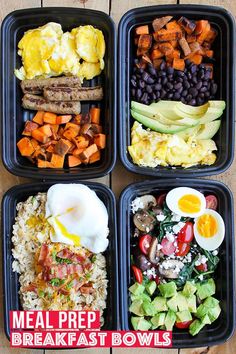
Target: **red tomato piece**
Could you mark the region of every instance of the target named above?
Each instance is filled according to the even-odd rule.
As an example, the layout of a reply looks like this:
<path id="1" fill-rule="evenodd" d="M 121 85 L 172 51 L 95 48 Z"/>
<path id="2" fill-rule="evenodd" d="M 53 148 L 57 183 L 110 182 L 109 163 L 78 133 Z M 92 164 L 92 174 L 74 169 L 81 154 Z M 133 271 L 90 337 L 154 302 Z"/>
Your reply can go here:
<path id="1" fill-rule="evenodd" d="M 186 222 L 184 226 L 179 232 L 177 237 L 178 241 L 183 243 L 185 242 L 190 243 L 193 239 L 194 238 L 193 223 L 191 222 Z"/>
<path id="2" fill-rule="evenodd" d="M 177 256 L 181 256 L 182 257 L 188 254 L 190 250 L 190 245 L 191 244 L 187 243 L 178 242 L 178 246 L 177 247 L 178 251 L 174 254 Z"/>
<path id="3" fill-rule="evenodd" d="M 206 208 L 208 209 L 217 210 L 218 205 L 218 201 L 216 197 L 213 195 L 209 195 L 205 197 L 206 201 Z"/>
<path id="4" fill-rule="evenodd" d="M 154 278 L 153 279 L 156 283 L 158 286 L 160 283 L 160 278 L 157 276 Z"/>
<path id="5" fill-rule="evenodd" d="M 143 275 L 141 270 L 137 267 L 133 265 L 132 264 L 132 268 L 136 281 L 141 284 L 143 280 Z"/>
<path id="6" fill-rule="evenodd" d="M 202 264 L 204 263 L 201 264 L 197 266 L 196 265 L 196 269 L 200 272 L 206 272 L 208 268 L 207 263 Z"/>
<path id="7" fill-rule="evenodd" d="M 139 247 L 142 253 L 146 255 L 147 255 L 152 241 L 152 236 L 148 234 L 146 235 L 144 235 L 140 237 L 139 242 Z"/>
<path id="8" fill-rule="evenodd" d="M 174 244 L 175 240 L 174 242 L 169 241 L 166 237 L 164 237 L 161 242 L 161 247 L 162 245 L 161 251 L 163 254 L 168 256 L 174 253 L 175 253 L 176 247 Z"/>
<path id="9" fill-rule="evenodd" d="M 192 320 L 188 321 L 180 322 L 175 322 L 175 326 L 180 329 L 185 329 L 189 328 L 190 324 L 194 321 Z"/>
<path id="10" fill-rule="evenodd" d="M 166 193 L 163 193 L 156 198 L 156 199 L 158 206 L 162 207 L 164 202 L 166 198 Z"/>

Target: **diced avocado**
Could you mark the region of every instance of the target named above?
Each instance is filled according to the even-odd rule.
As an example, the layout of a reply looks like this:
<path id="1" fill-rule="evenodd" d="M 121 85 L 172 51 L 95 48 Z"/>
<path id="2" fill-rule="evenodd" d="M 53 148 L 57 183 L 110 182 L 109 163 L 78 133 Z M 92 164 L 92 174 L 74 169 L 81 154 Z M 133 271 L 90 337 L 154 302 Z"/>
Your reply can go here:
<path id="1" fill-rule="evenodd" d="M 200 331 L 205 325 L 205 324 L 201 322 L 202 321 L 195 319 L 197 320 L 195 320 L 190 324 L 189 329 L 189 333 L 193 336 L 197 335 Z"/>
<path id="2" fill-rule="evenodd" d="M 192 320 L 192 316 L 189 310 L 183 310 L 185 311 L 180 311 L 176 313 L 177 318 L 177 322 L 183 322 L 190 321 Z"/>
<path id="3" fill-rule="evenodd" d="M 132 294 L 137 295 L 139 295 L 143 293 L 145 289 L 145 287 L 141 284 L 140 284 L 137 282 L 135 283 L 131 286 L 130 286 L 129 290 Z"/>
<path id="4" fill-rule="evenodd" d="M 161 132 L 159 133 L 173 134 L 186 129 L 186 126 L 169 125 L 165 125 L 158 122 L 157 120 L 150 118 L 147 117 L 137 113 L 135 111 L 131 110 L 131 114 L 133 118 L 142 124 L 146 127 L 149 128 L 154 131 Z"/>
<path id="5" fill-rule="evenodd" d="M 196 313 L 196 317 L 200 318 L 200 319 L 204 317 L 204 316 L 208 314 L 209 308 L 205 306 L 203 305 L 205 304 L 200 304 L 197 309 Z"/>
<path id="6" fill-rule="evenodd" d="M 215 298 L 211 296 L 209 297 L 206 299 L 205 299 L 203 304 L 205 304 L 203 305 L 209 308 L 213 308 L 215 307 L 220 303 L 218 302 L 220 301 Z"/>
<path id="7" fill-rule="evenodd" d="M 197 311 L 196 306 L 196 296 L 194 295 L 190 295 L 192 296 L 186 297 L 186 299 L 188 304 L 188 308 L 190 312 L 195 313 Z"/>
<path id="8" fill-rule="evenodd" d="M 163 326 L 165 323 L 165 319 L 166 313 L 162 312 L 161 312 L 157 314 L 151 318 L 152 325 L 152 329 L 155 329 L 159 327 L 159 326 Z"/>
<path id="9" fill-rule="evenodd" d="M 201 284 L 201 285 L 197 291 L 197 296 L 202 300 L 210 296 L 215 294 L 216 287 L 215 284 L 214 280 L 211 278 L 207 280 L 207 282 Z"/>
<path id="10" fill-rule="evenodd" d="M 210 139 L 216 134 L 220 127 L 221 123 L 221 121 L 220 120 L 216 120 L 209 123 L 203 124 L 201 124 L 200 128 L 195 138 L 198 139 L 204 140 L 206 139 Z"/>
<path id="11" fill-rule="evenodd" d="M 144 317 L 131 317 L 131 322 L 134 329 L 135 330 L 148 330 L 150 329 L 152 325 L 150 321 L 145 320 Z"/>
<path id="12" fill-rule="evenodd" d="M 181 293 L 183 292 L 178 292 L 178 297 L 177 301 L 178 301 L 177 305 L 180 312 L 181 311 L 188 310 L 188 306 L 189 308 L 188 303 L 186 297 Z"/>
<path id="13" fill-rule="evenodd" d="M 176 316 L 175 312 L 169 309 L 165 318 L 165 324 L 166 330 L 172 331 L 170 330 L 172 330 L 176 320 Z"/>
<path id="14" fill-rule="evenodd" d="M 138 316 L 143 316 L 145 314 L 142 306 L 143 302 L 142 300 L 136 300 L 132 302 L 129 308 L 129 311 L 137 315 Z"/>
<path id="15" fill-rule="evenodd" d="M 171 298 L 167 301 L 167 304 L 168 308 L 175 312 L 179 311 L 178 310 L 177 308 L 178 302 L 178 294 L 177 294 Z"/>
<path id="16" fill-rule="evenodd" d="M 152 304 L 156 312 L 158 312 L 167 311 L 168 309 L 166 302 L 166 299 L 163 297 L 157 296 L 157 298 L 156 296 L 152 302 Z"/>
<path id="17" fill-rule="evenodd" d="M 192 295 L 196 292 L 197 288 L 193 282 L 187 281 L 184 286 L 182 293 L 184 296 L 188 297 Z"/>
<path id="18" fill-rule="evenodd" d="M 160 291 L 162 296 L 166 298 L 173 297 L 177 292 L 177 288 L 175 282 L 171 281 L 173 282 L 164 283 L 159 285 L 158 287 Z"/>
<path id="19" fill-rule="evenodd" d="M 157 285 L 155 281 L 151 281 L 147 283 L 146 287 L 145 287 L 147 292 L 151 295 L 155 292 Z"/>
<path id="20" fill-rule="evenodd" d="M 202 323 L 207 324 L 211 324 L 211 321 L 208 315 L 205 315 L 201 320 Z"/>
<path id="21" fill-rule="evenodd" d="M 219 304 L 217 305 L 213 308 L 209 308 L 208 315 L 211 322 L 211 323 L 216 320 L 219 316 L 221 312 L 221 308 L 220 308 Z"/>
<path id="22" fill-rule="evenodd" d="M 145 293 L 144 293 L 137 295 L 131 294 L 131 301 L 137 300 L 140 299 L 144 301 L 148 301 L 150 302 L 152 301 L 150 296 Z"/>
<path id="23" fill-rule="evenodd" d="M 218 108 L 224 110 L 226 106 L 226 105 L 225 101 L 221 100 L 209 100 L 208 102 L 210 107 L 214 108 Z"/>
<path id="24" fill-rule="evenodd" d="M 143 304 L 142 304 L 145 315 L 150 316 L 154 316 L 156 313 L 154 306 L 149 302 L 148 301 L 144 301 Z"/>

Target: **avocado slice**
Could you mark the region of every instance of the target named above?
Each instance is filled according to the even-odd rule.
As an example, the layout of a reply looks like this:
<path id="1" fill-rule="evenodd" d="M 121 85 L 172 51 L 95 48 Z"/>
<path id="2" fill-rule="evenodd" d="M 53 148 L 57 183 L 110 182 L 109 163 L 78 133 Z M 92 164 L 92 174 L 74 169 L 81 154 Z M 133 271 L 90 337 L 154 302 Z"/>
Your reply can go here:
<path id="1" fill-rule="evenodd" d="M 197 309 L 196 313 L 196 317 L 200 318 L 200 319 L 204 317 L 204 316 L 208 314 L 209 308 L 204 305 L 205 304 L 200 304 Z"/>
<path id="2" fill-rule="evenodd" d="M 171 298 L 167 301 L 167 304 L 168 308 L 175 312 L 179 311 L 178 310 L 177 306 L 178 304 L 178 294 L 177 294 Z"/>
<path id="3" fill-rule="evenodd" d="M 209 123 L 216 120 L 222 116 L 223 112 L 224 111 L 217 109 L 219 108 L 209 108 L 205 114 L 203 115 L 198 119 L 197 120 L 199 124 L 204 124 Z"/>
<path id="4" fill-rule="evenodd" d="M 224 100 L 209 100 L 208 102 L 210 107 L 214 108 L 218 108 L 222 110 L 224 110 L 226 106 L 226 104 Z"/>
<path id="5" fill-rule="evenodd" d="M 220 120 L 216 120 L 211 122 L 210 122 L 206 124 L 201 125 L 199 130 L 195 138 L 201 140 L 211 139 L 217 132 L 219 130 L 221 123 L 221 121 Z"/>
<path id="6" fill-rule="evenodd" d="M 171 281 L 172 282 L 163 283 L 158 286 L 159 290 L 160 290 L 161 294 L 164 298 L 167 298 L 175 296 L 177 293 L 177 288 L 175 282 Z"/>
<path id="7" fill-rule="evenodd" d="M 211 321 L 208 315 L 205 315 L 201 320 L 202 323 L 207 324 L 211 324 Z"/>
<path id="8" fill-rule="evenodd" d="M 185 311 L 180 311 L 176 313 L 177 318 L 177 322 L 183 322 L 190 321 L 192 320 L 192 316 L 189 310 L 183 310 Z"/>
<path id="9" fill-rule="evenodd" d="M 164 297 L 158 296 L 157 297 L 156 296 L 152 302 L 152 305 L 154 308 L 156 312 L 158 312 L 167 311 L 168 309 L 166 302 L 166 299 Z"/>
<path id="10" fill-rule="evenodd" d="M 144 312 L 146 316 L 154 316 L 156 313 L 156 311 L 154 307 L 151 303 L 147 301 L 143 301 L 142 307 L 143 307 Z"/>
<path id="11" fill-rule="evenodd" d="M 142 305 L 143 305 L 143 301 L 141 300 L 134 300 L 131 304 L 129 308 L 129 310 L 132 314 L 133 313 L 138 316 L 143 316 L 145 315 Z"/>
<path id="12" fill-rule="evenodd" d="M 205 324 L 201 322 L 202 321 L 195 319 L 197 320 L 195 320 L 190 324 L 189 329 L 189 333 L 193 336 L 197 335 L 200 331 L 205 325 Z"/>
<path id="13" fill-rule="evenodd" d="M 139 114 L 132 110 L 131 109 L 131 114 L 133 118 L 145 126 L 145 127 L 150 128 L 150 129 L 161 133 L 172 134 L 182 131 L 186 129 L 186 126 L 169 125 L 165 125 L 158 122 L 157 120 L 149 118 L 145 116 Z"/>
<path id="14" fill-rule="evenodd" d="M 208 312 L 209 320 L 210 318 L 211 323 L 216 320 L 219 316 L 221 312 L 221 308 L 220 308 L 219 304 L 217 305 L 213 308 L 210 308 Z"/>
<path id="15" fill-rule="evenodd" d="M 188 303 L 186 297 L 184 296 L 182 292 L 178 292 L 177 306 L 178 306 L 179 311 L 189 310 L 187 309 L 189 308 Z"/>
<path id="16" fill-rule="evenodd" d="M 165 324 L 166 330 L 172 331 L 170 330 L 172 330 L 176 320 L 176 316 L 175 312 L 169 309 L 165 318 Z"/>
<path id="17" fill-rule="evenodd" d="M 150 297 L 150 296 L 145 293 L 144 293 L 137 295 L 131 294 L 131 301 L 137 300 L 141 300 L 150 302 L 152 301 Z"/>
<path id="18" fill-rule="evenodd" d="M 157 314 L 151 318 L 152 328 L 153 329 L 155 329 L 159 327 L 159 326 L 163 326 L 165 324 L 165 320 L 166 314 L 167 313 L 161 312 Z"/>
<path id="19" fill-rule="evenodd" d="M 151 282 L 147 283 L 146 287 L 145 287 L 147 292 L 151 295 L 154 293 L 157 287 L 157 285 L 155 281 L 149 281 Z"/>
<path id="20" fill-rule="evenodd" d="M 200 129 L 201 125 L 199 124 L 193 127 L 188 128 L 185 130 L 177 133 L 177 135 L 186 141 L 187 140 L 191 137 L 195 137 Z"/>
<path id="21" fill-rule="evenodd" d="M 177 102 L 174 108 L 175 111 L 179 116 L 180 112 L 183 112 L 183 114 L 192 115 L 194 116 L 199 115 L 197 116 L 205 114 L 209 106 L 209 104 L 208 102 L 203 105 L 197 107 L 188 105 L 181 102 Z"/>
<path id="22" fill-rule="evenodd" d="M 142 317 L 131 317 L 131 322 L 134 329 L 135 330 L 148 330 L 150 329 L 152 325 L 150 321 L 148 321 Z"/>
<path id="23" fill-rule="evenodd" d="M 204 305 L 205 306 L 209 308 L 213 308 L 215 307 L 220 303 L 218 302 L 220 301 L 215 298 L 211 296 L 209 297 L 206 299 L 205 298 Z"/>
<path id="24" fill-rule="evenodd" d="M 183 295 L 187 297 L 192 295 L 196 292 L 197 288 L 193 282 L 187 281 L 184 286 L 182 293 Z"/>
<path id="25" fill-rule="evenodd" d="M 186 298 L 187 302 L 189 311 L 193 313 L 195 313 L 197 311 L 196 304 L 196 297 L 195 295 L 191 295 L 187 297 Z"/>
<path id="26" fill-rule="evenodd" d="M 215 294 L 216 288 L 214 280 L 211 278 L 207 280 L 207 282 L 201 284 L 198 290 L 197 291 L 197 296 L 202 300 L 210 296 Z"/>
<path id="27" fill-rule="evenodd" d="M 129 290 L 132 294 L 137 295 L 139 295 L 143 293 L 145 289 L 145 287 L 141 284 L 137 282 L 135 283 L 131 286 L 130 286 Z"/>
<path id="28" fill-rule="evenodd" d="M 160 113 L 167 118 L 173 120 L 178 120 L 182 118 L 182 116 L 177 114 L 174 112 L 174 108 L 176 104 L 179 101 L 169 101 L 161 100 L 155 103 L 151 103 L 150 106 L 154 108 Z"/>

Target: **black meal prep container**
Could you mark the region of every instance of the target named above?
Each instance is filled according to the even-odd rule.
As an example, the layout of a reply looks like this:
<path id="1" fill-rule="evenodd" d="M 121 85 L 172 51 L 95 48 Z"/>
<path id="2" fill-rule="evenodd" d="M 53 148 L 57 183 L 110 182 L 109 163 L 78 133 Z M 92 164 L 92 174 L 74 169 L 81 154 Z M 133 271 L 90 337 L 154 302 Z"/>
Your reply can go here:
<path id="1" fill-rule="evenodd" d="M 3 257 L 3 287 L 4 319 L 4 325 L 6 336 L 10 339 L 10 310 L 22 310 L 18 293 L 19 289 L 19 275 L 12 270 L 12 263 L 14 259 L 12 255 L 12 243 L 11 241 L 13 225 L 15 221 L 16 214 L 16 206 L 18 202 L 25 201 L 30 196 L 35 195 L 39 192 L 47 192 L 50 186 L 58 182 L 46 182 L 42 183 L 35 183 L 18 185 L 11 188 L 4 194 L 2 201 L 2 235 Z M 109 238 L 109 245 L 107 249 L 104 253 L 106 259 L 107 265 L 108 293 L 107 298 L 107 307 L 104 312 L 104 326 L 100 329 L 105 330 L 115 330 L 119 329 L 119 307 L 118 303 L 119 299 L 118 286 L 118 260 L 117 237 L 116 208 L 116 201 L 113 192 L 103 184 L 90 182 L 81 182 L 96 192 L 97 195 L 105 205 L 108 211 L 109 219 L 109 227 L 110 231 Z M 81 183 L 78 181 L 72 181 L 75 183 Z M 62 183 L 69 183 L 67 182 L 59 182 Z"/>
<path id="2" fill-rule="evenodd" d="M 214 194 L 218 199 L 218 211 L 222 217 L 225 223 L 225 239 L 220 247 L 220 261 L 215 275 L 216 287 L 216 298 L 220 300 L 221 309 L 222 309 L 220 316 L 212 325 L 207 325 L 201 330 L 197 336 L 193 337 L 189 334 L 187 330 L 179 330 L 174 327 L 173 336 L 173 348 L 201 347 L 217 345 L 224 342 L 230 338 L 234 331 L 235 325 L 235 293 L 234 232 L 234 222 L 233 199 L 232 192 L 222 183 L 217 181 L 194 179 L 170 179 L 154 181 L 147 181 L 131 184 L 123 191 L 120 198 L 119 213 L 119 220 L 120 254 L 120 274 L 122 274 L 122 281 L 120 284 L 120 306 L 121 330 L 131 330 L 130 314 L 128 309 L 130 304 L 130 300 L 128 288 L 133 282 L 133 277 L 131 273 L 130 253 L 130 241 L 131 235 L 134 230 L 132 219 L 131 203 L 136 197 L 148 194 L 152 194 L 157 195 L 164 192 L 167 192 L 173 188 L 182 186 L 194 188 L 206 194 Z"/>
<path id="3" fill-rule="evenodd" d="M 1 70 L 2 82 L 2 158 L 5 167 L 12 173 L 18 176 L 45 179 L 88 179 L 101 177 L 107 174 L 113 169 L 116 158 L 116 34 L 113 20 L 106 14 L 100 11 L 84 9 L 61 7 L 50 7 L 46 8 L 39 8 L 19 10 L 13 12 L 7 15 L 2 24 L 1 35 L 2 48 L 1 46 L 2 56 Z M 17 53 L 17 46 L 25 31 L 45 24 L 49 22 L 57 22 L 61 24 L 63 31 L 69 31 L 73 28 L 82 25 L 92 25 L 103 31 L 106 44 L 105 61 L 105 67 L 101 75 L 89 81 L 84 81 L 84 86 L 90 86 L 103 85 L 104 97 L 101 102 L 82 102 L 82 113 L 87 113 L 92 106 L 97 106 L 101 107 L 101 122 L 104 132 L 107 136 L 107 146 L 102 152 L 101 160 L 93 164 L 71 168 L 55 169 L 42 169 L 35 166 L 25 157 L 21 156 L 16 145 L 17 141 L 23 136 L 21 134 L 26 120 L 30 120 L 36 112 L 23 109 L 21 106 L 21 100 L 23 95 L 20 86 L 20 81 L 14 76 L 14 69 L 22 67 L 21 58 Z"/>
<path id="4" fill-rule="evenodd" d="M 212 175 L 224 172 L 231 165 L 234 155 L 234 130 L 235 108 L 235 22 L 233 16 L 226 10 L 220 7 L 199 5 L 169 5 L 151 6 L 133 9 L 127 12 L 122 18 L 119 24 L 119 51 L 118 62 L 119 72 L 118 76 L 119 88 L 119 149 L 120 157 L 124 166 L 132 172 L 155 177 L 192 177 Z M 217 29 L 219 33 L 214 43 L 214 51 L 216 61 L 214 65 L 214 77 L 218 85 L 218 89 L 216 99 L 221 99 L 226 101 L 226 108 L 221 118 L 222 122 L 219 131 L 213 139 L 216 143 L 218 148 L 216 162 L 211 166 L 196 166 L 185 169 L 180 167 L 175 169 L 159 166 L 155 168 L 145 167 L 141 167 L 133 163 L 127 149 L 131 142 L 130 133 L 134 121 L 130 114 L 130 104 L 131 100 L 130 89 L 130 80 L 132 73 L 136 52 L 134 42 L 134 30 L 137 26 L 142 25 L 151 24 L 154 18 L 171 15 L 175 18 L 183 16 L 193 20 L 206 19 Z"/>

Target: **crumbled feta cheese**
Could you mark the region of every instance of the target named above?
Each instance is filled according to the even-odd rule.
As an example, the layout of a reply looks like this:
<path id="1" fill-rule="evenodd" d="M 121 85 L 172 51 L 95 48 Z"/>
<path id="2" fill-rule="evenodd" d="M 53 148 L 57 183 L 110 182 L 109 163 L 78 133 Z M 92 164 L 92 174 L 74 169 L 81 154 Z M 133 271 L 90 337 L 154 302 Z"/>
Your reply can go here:
<path id="1" fill-rule="evenodd" d="M 179 222 L 181 220 L 181 216 L 175 213 L 172 213 L 171 221 L 175 222 Z"/>
<path id="2" fill-rule="evenodd" d="M 177 242 L 174 242 L 174 246 L 177 247 Z"/>
<path id="3" fill-rule="evenodd" d="M 144 205 L 140 197 L 138 197 L 134 199 L 131 204 L 131 210 L 133 214 L 137 212 L 139 209 L 143 209 L 144 207 Z"/>
<path id="4" fill-rule="evenodd" d="M 168 261 L 163 261 L 162 264 L 163 268 L 166 269 L 166 270 L 171 268 L 172 266 L 172 265 L 171 261 L 166 260 Z"/>
<path id="5" fill-rule="evenodd" d="M 142 273 L 145 275 L 148 273 L 145 271 Z"/>
<path id="6" fill-rule="evenodd" d="M 173 242 L 174 242 L 175 239 L 174 234 L 167 232 L 165 236 L 168 240 L 168 241 Z"/>
<path id="7" fill-rule="evenodd" d="M 192 254 L 189 252 L 185 257 L 186 260 L 189 264 L 192 260 Z"/>
<path id="8" fill-rule="evenodd" d="M 166 216 L 164 214 L 160 214 L 156 216 L 157 221 L 161 222 L 165 220 Z"/>
<path id="9" fill-rule="evenodd" d="M 162 249 L 162 245 L 160 244 L 158 244 L 157 249 L 160 250 Z"/>
<path id="10" fill-rule="evenodd" d="M 178 224 L 173 226 L 173 232 L 176 234 L 178 234 L 183 227 L 184 227 L 185 223 L 183 222 L 179 222 Z"/>
<path id="11" fill-rule="evenodd" d="M 201 264 L 205 264 L 208 260 L 208 258 L 203 255 L 199 254 L 197 260 L 196 259 L 195 264 L 196 266 L 200 266 Z"/>
<path id="12" fill-rule="evenodd" d="M 146 227 L 146 232 L 149 232 L 150 230 L 150 228 L 148 227 Z"/>
<path id="13" fill-rule="evenodd" d="M 147 276 L 153 276 L 155 279 L 156 275 L 156 271 L 154 267 L 152 267 L 152 268 L 147 270 Z"/>
<path id="14" fill-rule="evenodd" d="M 204 254 L 201 258 L 201 263 L 204 264 L 208 261 L 208 260 L 207 256 L 206 258 Z"/>
<path id="15" fill-rule="evenodd" d="M 199 280 L 202 281 L 203 279 L 203 275 L 202 274 L 198 276 Z"/>
<path id="16" fill-rule="evenodd" d="M 179 273 L 180 271 L 180 269 L 177 265 L 173 270 L 174 273 Z"/>
<path id="17" fill-rule="evenodd" d="M 218 250 L 214 250 L 212 253 L 213 256 L 216 256 L 218 254 Z"/>

